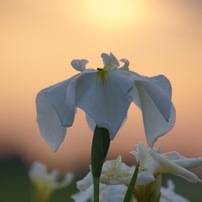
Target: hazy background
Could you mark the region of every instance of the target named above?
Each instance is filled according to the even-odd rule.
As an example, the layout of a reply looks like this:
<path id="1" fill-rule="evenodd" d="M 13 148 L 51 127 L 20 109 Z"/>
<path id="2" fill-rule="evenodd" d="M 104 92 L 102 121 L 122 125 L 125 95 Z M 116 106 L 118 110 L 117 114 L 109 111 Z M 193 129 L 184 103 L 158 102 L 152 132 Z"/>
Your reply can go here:
<path id="1" fill-rule="evenodd" d="M 59 168 L 62 172 L 70 170 L 79 171 L 83 162 L 87 168 L 90 162 L 92 134 L 87 125 L 84 113 L 78 109 L 73 127 L 69 128 L 64 142 L 55 154 L 40 136 L 36 121 L 35 98 L 37 93 L 42 89 L 72 76 L 77 73 L 70 65 L 71 60 L 84 58 L 90 61 L 87 67 L 102 67 L 102 61 L 100 56 L 102 52 L 113 53 L 118 59 L 127 58 L 130 62 L 130 69 L 140 74 L 150 76 L 165 74 L 171 82 L 173 89 L 173 95 L 172 100 L 176 108 L 177 115 L 175 128 L 168 134 L 162 137 L 156 142 L 154 146 L 161 146 L 162 152 L 175 150 L 188 157 L 197 157 L 202 156 L 202 63 L 202 1 L 192 0 L 150 0 L 146 1 L 136 0 L 104 0 L 100 1 L 86 0 L 77 0 L 73 1 L 63 0 L 37 0 L 33 1 L 21 0 L 0 0 L 0 116 L 0 158 L 5 159 L 11 156 L 18 156 L 28 165 L 37 159 L 44 162 L 50 167 Z M 146 143 L 141 112 L 133 103 L 128 111 L 128 119 L 111 144 L 108 158 L 116 158 L 120 153 L 126 162 L 133 163 L 133 158 L 128 153 L 133 150 L 135 145 L 141 141 Z M 201 175 L 201 169 L 194 169 Z"/>

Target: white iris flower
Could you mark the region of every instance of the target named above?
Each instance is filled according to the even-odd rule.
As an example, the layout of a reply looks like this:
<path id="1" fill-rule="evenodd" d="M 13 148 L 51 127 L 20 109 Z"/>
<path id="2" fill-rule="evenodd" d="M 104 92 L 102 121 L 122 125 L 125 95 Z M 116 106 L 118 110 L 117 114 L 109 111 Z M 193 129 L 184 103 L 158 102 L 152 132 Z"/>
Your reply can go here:
<path id="1" fill-rule="evenodd" d="M 123 202 L 127 190 L 127 186 L 123 184 L 119 185 L 106 185 L 100 184 L 100 202 Z M 169 180 L 168 183 L 168 187 L 161 187 L 161 193 L 159 202 L 190 202 L 189 200 L 182 196 L 176 193 L 175 192 L 174 190 L 175 186 L 171 180 Z M 72 196 L 72 200 L 73 198 L 75 202 L 86 202 L 93 201 L 93 186 L 91 186 L 85 191 L 81 191 L 73 195 Z M 139 202 L 138 199 L 134 198 L 130 201 L 132 202 Z M 151 201 L 146 201 L 149 202 Z"/>
<path id="2" fill-rule="evenodd" d="M 140 186 L 136 186 L 136 198 L 140 198 L 141 200 L 146 199 L 146 201 L 155 201 L 159 198 L 160 194 L 161 184 L 161 178 L 162 174 L 171 174 L 179 176 L 192 183 L 199 183 L 202 181 L 194 173 L 186 169 L 189 168 L 196 167 L 202 165 L 202 158 L 186 158 L 182 156 L 178 153 L 176 152 L 172 152 L 161 154 L 160 152 L 160 148 L 156 150 L 154 149 L 150 149 L 148 151 L 143 142 L 135 146 L 136 151 L 130 153 L 135 156 L 136 160 L 140 163 L 139 173 L 142 173 L 144 176 L 145 170 L 148 170 L 153 176 L 155 180 L 151 183 L 147 184 L 147 183 Z M 149 193 L 145 195 L 141 193 Z"/>
<path id="3" fill-rule="evenodd" d="M 135 168 L 134 167 L 130 167 L 123 163 L 120 155 L 119 155 L 116 160 L 112 160 L 104 162 L 101 175 L 100 177 L 100 181 L 102 184 L 111 185 L 117 185 L 122 184 L 129 185 L 132 176 Z M 155 179 L 152 173 L 146 169 L 145 169 L 143 173 L 139 173 L 138 176 L 136 184 L 139 185 L 146 184 L 154 181 Z M 84 179 L 81 180 L 77 182 L 77 187 L 80 191 L 84 191 L 90 187 L 93 183 L 93 180 L 91 172 L 89 172 Z M 91 166 L 90 169 L 91 171 Z"/>
<path id="4" fill-rule="evenodd" d="M 174 185 L 170 180 L 168 183 L 168 188 L 161 188 L 161 178 L 162 174 L 171 174 L 179 176 L 183 178 L 192 183 L 200 183 L 201 181 L 196 175 L 187 169 L 188 168 L 200 166 L 202 165 L 202 158 L 186 158 L 182 156 L 176 152 L 172 152 L 160 154 L 160 149 L 157 150 L 153 149 L 147 149 L 143 143 L 139 143 L 141 144 L 136 145 L 136 151 L 130 153 L 134 155 L 140 166 L 133 197 L 133 202 L 144 201 L 152 202 L 160 200 L 160 202 L 171 202 L 178 201 L 187 202 L 188 200 L 174 192 Z M 103 165 L 102 171 L 100 179 L 100 201 L 123 201 L 128 186 L 131 180 L 135 167 L 130 167 L 121 161 L 121 156 L 117 156 L 119 157 L 115 160 L 106 161 Z M 80 192 L 71 197 L 76 201 L 83 201 L 83 202 L 91 200 L 93 197 L 93 182 L 91 170 L 83 179 L 77 182 L 77 187 Z"/>
<path id="5" fill-rule="evenodd" d="M 173 182 L 171 181 L 173 180 L 168 180 L 167 183 L 168 186 L 166 188 L 164 187 L 161 188 L 161 191 L 160 202 L 190 202 L 189 200 L 182 196 L 174 192 L 175 186 Z"/>
<path id="6" fill-rule="evenodd" d="M 44 202 L 49 200 L 49 199 L 54 191 L 65 187 L 69 185 L 73 180 L 74 176 L 73 173 L 70 172 L 65 175 L 63 179 L 64 180 L 59 180 L 59 174 L 58 170 L 53 170 L 52 172 L 48 173 L 46 165 L 43 164 L 39 162 L 34 162 L 31 166 L 30 170 L 29 171 L 29 177 L 32 183 L 34 190 L 34 195 L 35 199 L 37 202 L 42 201 Z"/>
<path id="7" fill-rule="evenodd" d="M 190 168 L 195 167 L 202 165 L 202 157 L 198 158 L 188 158 L 184 157 L 178 153 L 176 152 L 170 152 L 162 154 L 160 154 L 160 149 L 156 150 L 155 149 L 151 149 L 147 150 L 147 149 L 144 144 L 145 143 L 140 143 L 134 148 L 137 150 L 130 153 L 134 156 L 135 156 L 136 160 L 140 162 L 140 167 L 139 172 L 141 172 L 145 170 L 146 169 L 150 170 L 153 174 L 155 178 L 162 174 L 171 174 L 179 176 L 183 178 L 192 183 L 198 183 L 202 181 L 194 174 L 186 168 Z"/>
<path id="8" fill-rule="evenodd" d="M 106 128 L 109 132 L 111 141 L 113 139 L 124 121 L 129 107 L 132 101 L 142 110 L 143 118 L 147 140 L 150 147 L 152 147 L 157 138 L 165 134 L 174 127 L 175 119 L 175 110 L 171 100 L 172 89 L 169 81 L 165 76 L 161 75 L 149 78 L 149 77 L 142 76 L 128 70 L 129 62 L 125 59 L 120 60 L 124 63 L 123 67 L 119 68 L 119 62 L 111 52 L 110 55 L 103 53 L 101 56 L 103 60 L 104 66 L 103 68 L 91 69 L 86 69 L 86 65 L 88 61 L 84 59 L 80 60 L 73 60 L 71 63 L 73 67 L 81 73 L 39 92 L 36 98 L 37 120 L 41 135 L 51 148 L 56 151 L 65 138 L 67 127 L 71 127 L 74 121 L 75 113 L 77 107 L 82 109 L 86 113 L 88 124 L 93 130 L 97 124 L 101 128 Z"/>

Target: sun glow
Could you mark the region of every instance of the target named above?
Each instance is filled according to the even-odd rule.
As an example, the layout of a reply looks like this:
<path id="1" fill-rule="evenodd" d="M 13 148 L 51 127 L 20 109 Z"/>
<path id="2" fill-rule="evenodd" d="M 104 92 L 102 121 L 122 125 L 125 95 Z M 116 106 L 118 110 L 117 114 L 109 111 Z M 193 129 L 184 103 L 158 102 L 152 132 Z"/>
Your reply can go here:
<path id="1" fill-rule="evenodd" d="M 100 0 L 96 1 L 92 0 L 85 0 L 87 1 L 83 1 L 83 5 L 82 6 L 85 17 L 87 21 L 93 23 L 94 25 L 101 26 L 103 29 L 103 25 L 107 27 L 126 25 L 130 25 L 133 23 L 138 22 L 142 14 L 142 9 L 143 5 L 140 1 L 128 0 Z M 144 14 L 145 12 L 145 7 L 144 9 Z"/>

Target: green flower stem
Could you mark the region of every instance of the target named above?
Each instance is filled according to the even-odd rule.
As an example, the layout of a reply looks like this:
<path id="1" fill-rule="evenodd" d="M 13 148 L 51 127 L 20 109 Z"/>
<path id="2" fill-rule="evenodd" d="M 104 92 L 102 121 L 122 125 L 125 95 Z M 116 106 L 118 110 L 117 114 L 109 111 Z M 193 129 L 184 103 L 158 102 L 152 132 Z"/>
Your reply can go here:
<path id="1" fill-rule="evenodd" d="M 94 189 L 94 202 L 99 202 L 99 178 L 94 177 L 93 181 Z"/>
<path id="2" fill-rule="evenodd" d="M 94 190 L 94 202 L 99 202 L 99 182 L 103 164 L 107 155 L 110 143 L 110 139 L 108 130 L 104 128 L 99 128 L 101 127 L 96 126 L 94 133 L 92 145 L 91 156 L 91 165 L 93 178 Z"/>
<path id="3" fill-rule="evenodd" d="M 39 191 L 37 193 L 37 191 L 33 193 L 32 194 L 32 202 L 49 202 L 50 200 L 50 195 L 44 194 Z"/>

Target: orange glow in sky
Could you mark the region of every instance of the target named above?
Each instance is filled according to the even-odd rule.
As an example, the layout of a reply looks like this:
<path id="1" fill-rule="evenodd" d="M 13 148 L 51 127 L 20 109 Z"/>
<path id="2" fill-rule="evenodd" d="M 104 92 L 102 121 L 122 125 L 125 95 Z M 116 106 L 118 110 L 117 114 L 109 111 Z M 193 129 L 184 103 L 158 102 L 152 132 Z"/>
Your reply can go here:
<path id="1" fill-rule="evenodd" d="M 202 120 L 202 32 L 202 15 L 196 1 L 171 1 L 167 0 L 155 1 L 128 0 L 96 1 L 89 0 L 67 1 L 63 0 L 55 1 L 40 0 L 32 1 L 21 0 L 17 1 L 11 0 L 0 0 L 0 65 L 1 69 L 0 78 L 0 91 L 1 95 L 0 108 L 0 156 L 16 154 L 20 156 L 30 163 L 35 160 L 41 160 L 52 166 L 59 167 L 66 169 L 78 168 L 81 163 L 90 163 L 90 156 L 92 133 L 88 127 L 83 112 L 78 110 L 73 127 L 68 129 L 65 141 L 56 153 L 52 151 L 40 136 L 36 122 L 35 99 L 36 95 L 40 90 L 58 82 L 66 79 L 77 73 L 70 65 L 71 60 L 84 58 L 89 61 L 87 67 L 102 67 L 102 61 L 100 56 L 102 52 L 113 53 L 118 59 L 127 58 L 130 62 L 130 69 L 140 74 L 150 76 L 165 74 L 171 82 L 173 89 L 173 95 L 172 100 L 176 108 L 177 117 L 174 129 L 168 135 L 161 137 L 154 146 L 161 146 L 161 151 L 171 151 L 175 150 L 188 157 L 195 157 L 202 156 L 202 130 L 201 126 Z M 127 121 L 111 144 L 109 156 L 115 158 L 120 154 L 125 158 L 130 158 L 129 153 L 140 140 L 146 142 L 140 110 L 133 103 L 129 110 Z"/>
<path id="2" fill-rule="evenodd" d="M 99 27 L 102 29 L 108 29 L 112 28 L 116 29 L 117 27 L 122 28 L 120 27 L 130 26 L 135 23 L 137 23 L 140 21 L 141 13 L 146 15 L 146 6 L 143 10 L 142 8 L 143 4 L 141 1 L 136 1 L 128 0 L 124 1 L 120 0 L 113 0 L 109 1 L 105 0 L 100 1 L 86 0 L 81 2 L 83 3 L 80 5 L 81 11 L 81 13 L 84 17 L 84 21 L 88 22 L 89 23 L 93 26 Z M 79 7 L 79 4 L 77 4 L 77 7 Z"/>

